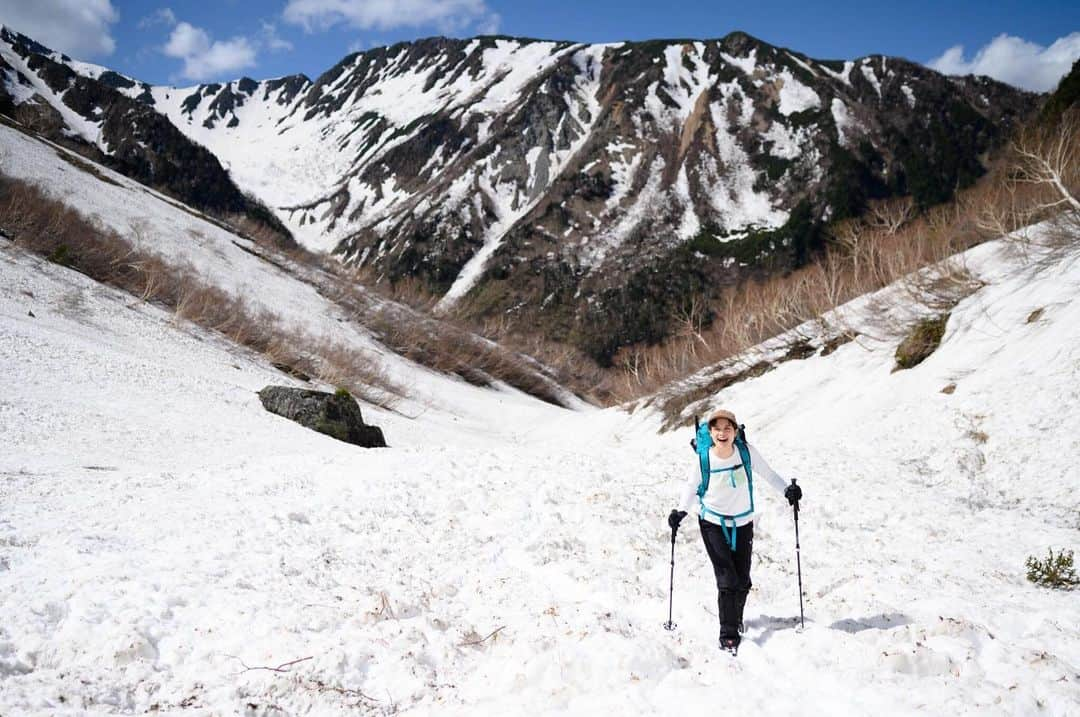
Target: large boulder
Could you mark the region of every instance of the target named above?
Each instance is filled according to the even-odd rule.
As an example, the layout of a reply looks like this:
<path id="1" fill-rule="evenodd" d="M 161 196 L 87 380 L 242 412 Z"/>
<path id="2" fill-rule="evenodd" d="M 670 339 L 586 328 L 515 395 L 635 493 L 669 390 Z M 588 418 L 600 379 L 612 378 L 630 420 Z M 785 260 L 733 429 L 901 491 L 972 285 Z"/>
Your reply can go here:
<path id="1" fill-rule="evenodd" d="M 380 427 L 364 424 L 360 409 L 354 398 L 345 391 L 331 393 L 281 386 L 268 386 L 257 392 L 266 410 L 294 421 L 304 426 L 346 442 L 365 447 L 387 447 Z"/>

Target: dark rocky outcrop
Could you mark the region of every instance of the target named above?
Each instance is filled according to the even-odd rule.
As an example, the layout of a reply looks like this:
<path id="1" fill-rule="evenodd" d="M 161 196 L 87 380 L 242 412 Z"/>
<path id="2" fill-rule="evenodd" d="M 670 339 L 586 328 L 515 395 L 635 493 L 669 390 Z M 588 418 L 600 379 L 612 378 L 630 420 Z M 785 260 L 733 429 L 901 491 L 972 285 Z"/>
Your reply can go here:
<path id="1" fill-rule="evenodd" d="M 364 424 L 359 406 L 354 398 L 345 391 L 334 393 L 280 386 L 268 386 L 257 393 L 266 410 L 296 422 L 303 426 L 343 441 L 363 447 L 387 447 L 380 427 Z"/>

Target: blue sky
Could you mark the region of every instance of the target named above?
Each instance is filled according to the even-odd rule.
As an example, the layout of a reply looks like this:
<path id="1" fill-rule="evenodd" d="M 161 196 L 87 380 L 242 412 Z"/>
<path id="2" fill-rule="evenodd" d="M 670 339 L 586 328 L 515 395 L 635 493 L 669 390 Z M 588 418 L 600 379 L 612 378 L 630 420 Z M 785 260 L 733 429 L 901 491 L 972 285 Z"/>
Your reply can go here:
<path id="1" fill-rule="evenodd" d="M 501 34 L 592 42 L 662 38 L 712 38 L 740 29 L 773 44 L 789 47 L 818 58 L 845 59 L 876 53 L 901 56 L 953 73 L 977 72 L 1035 89 L 1051 87 L 1080 54 L 1080 2 L 938 2 L 876 3 L 847 0 L 832 2 L 616 2 L 612 0 L 549 0 L 545 2 L 511 2 L 507 0 L 276 0 L 272 2 L 123 0 L 0 0 L 0 21 L 77 58 L 96 62 L 155 84 L 183 84 L 248 76 L 263 78 L 301 72 L 314 79 L 350 51 L 438 34 L 463 37 L 496 31 Z"/>

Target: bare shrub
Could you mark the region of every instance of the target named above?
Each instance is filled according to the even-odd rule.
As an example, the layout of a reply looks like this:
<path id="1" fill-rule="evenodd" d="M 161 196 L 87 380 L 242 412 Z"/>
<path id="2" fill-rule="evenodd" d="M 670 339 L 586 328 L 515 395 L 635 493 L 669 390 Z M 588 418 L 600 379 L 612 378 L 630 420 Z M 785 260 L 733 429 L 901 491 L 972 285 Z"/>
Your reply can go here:
<path id="1" fill-rule="evenodd" d="M 910 197 L 899 197 L 870 203 L 867 213 L 866 224 L 872 228 L 877 229 L 888 235 L 894 235 L 916 215 L 914 199 Z"/>
<path id="2" fill-rule="evenodd" d="M 460 319 L 431 316 L 438 297 L 431 293 L 418 278 L 406 278 L 392 284 L 382 279 L 369 268 L 348 267 L 331 257 L 312 253 L 300 248 L 285 249 L 261 243 L 259 252 L 244 248 L 293 276 L 314 286 L 324 297 L 340 306 L 354 321 L 371 331 L 383 344 L 412 361 L 438 371 L 456 375 L 476 385 L 486 386 L 498 381 L 560 406 L 564 403 L 562 385 L 574 385 L 574 380 L 566 380 L 565 366 L 581 367 L 590 365 L 580 353 L 570 356 L 566 347 L 551 343 L 534 336 L 519 337 L 502 333 L 508 325 L 491 322 L 484 326 L 473 326 Z M 592 377 L 591 382 L 578 380 L 577 385 L 595 387 L 603 382 Z"/>
<path id="3" fill-rule="evenodd" d="M 555 405 L 563 405 L 562 395 L 557 383 L 542 373 L 542 366 L 534 359 L 508 351 L 493 342 L 449 322 L 422 316 L 405 307 L 382 303 L 367 313 L 363 320 L 366 326 L 373 329 L 383 343 L 396 352 L 420 364 L 445 373 L 455 374 L 476 385 L 488 385 L 496 379 Z"/>

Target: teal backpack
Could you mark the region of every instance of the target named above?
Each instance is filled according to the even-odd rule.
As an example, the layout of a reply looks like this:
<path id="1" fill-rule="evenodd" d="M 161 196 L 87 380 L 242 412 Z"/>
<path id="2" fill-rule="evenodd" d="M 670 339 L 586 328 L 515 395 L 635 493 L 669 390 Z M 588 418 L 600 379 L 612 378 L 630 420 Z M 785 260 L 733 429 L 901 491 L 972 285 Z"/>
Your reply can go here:
<path id="1" fill-rule="evenodd" d="M 709 459 L 709 450 L 713 444 L 707 423 L 700 423 L 695 419 L 696 435 L 691 444 L 700 459 L 701 480 L 697 492 L 702 517 L 708 514 L 718 517 L 724 536 L 733 552 L 736 548 L 737 532 L 736 519 L 753 514 L 754 510 L 751 458 L 745 434 L 745 425 L 738 425 L 734 445 L 740 456 L 741 464 L 727 468 L 711 469 Z M 735 515 L 724 515 L 711 510 L 704 505 L 703 498 L 708 489 L 711 476 L 726 472 L 733 488 L 735 486 L 734 471 L 741 467 L 745 469 L 750 501 L 749 510 Z"/>

